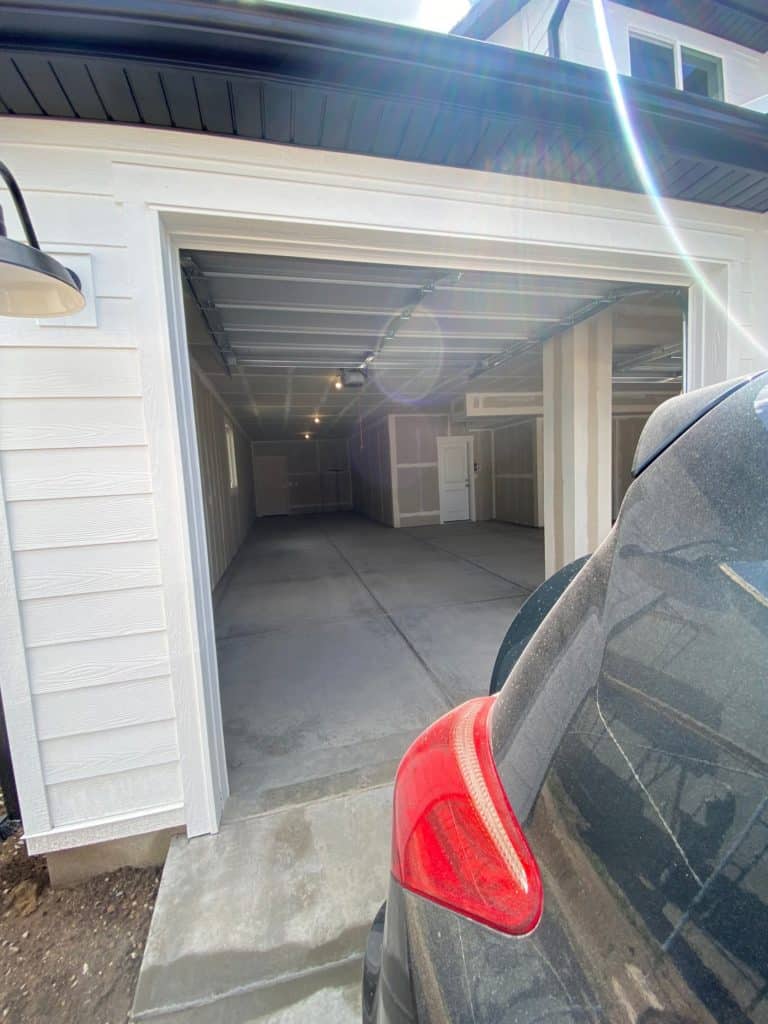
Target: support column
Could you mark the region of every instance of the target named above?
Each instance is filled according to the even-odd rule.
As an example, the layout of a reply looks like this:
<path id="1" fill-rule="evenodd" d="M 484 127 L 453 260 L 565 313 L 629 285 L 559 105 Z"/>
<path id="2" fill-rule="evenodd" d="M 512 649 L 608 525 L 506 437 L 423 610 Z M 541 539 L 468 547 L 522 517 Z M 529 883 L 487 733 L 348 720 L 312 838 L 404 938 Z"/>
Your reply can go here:
<path id="1" fill-rule="evenodd" d="M 547 576 L 576 558 L 594 551 L 611 529 L 611 455 L 613 312 L 606 311 L 545 342 L 543 349 L 543 391 L 544 423 L 543 434 L 545 561 Z"/>

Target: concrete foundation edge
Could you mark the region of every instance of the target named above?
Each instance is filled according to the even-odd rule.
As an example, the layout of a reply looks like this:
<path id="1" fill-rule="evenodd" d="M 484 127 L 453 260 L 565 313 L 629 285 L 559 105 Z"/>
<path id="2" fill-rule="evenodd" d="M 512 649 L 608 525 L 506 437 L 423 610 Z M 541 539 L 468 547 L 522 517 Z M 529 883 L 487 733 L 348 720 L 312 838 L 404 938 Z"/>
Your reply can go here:
<path id="1" fill-rule="evenodd" d="M 75 886 L 96 875 L 112 872 L 124 867 L 142 868 L 163 866 L 173 836 L 184 833 L 184 828 L 174 827 L 134 836 L 97 843 L 47 854 L 46 859 L 51 885 L 55 889 Z"/>

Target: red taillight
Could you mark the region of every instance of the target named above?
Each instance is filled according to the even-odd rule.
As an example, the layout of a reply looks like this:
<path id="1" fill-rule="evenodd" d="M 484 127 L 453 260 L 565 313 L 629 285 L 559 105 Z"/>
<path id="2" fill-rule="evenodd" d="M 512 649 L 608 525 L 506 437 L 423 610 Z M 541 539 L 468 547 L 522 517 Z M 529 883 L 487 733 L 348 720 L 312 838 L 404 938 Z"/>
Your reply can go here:
<path id="1" fill-rule="evenodd" d="M 542 886 L 538 868 L 500 782 L 490 747 L 489 718 L 495 697 L 474 699 L 445 715 L 422 734 L 407 751 L 399 767 L 395 785 L 392 866 L 393 875 L 403 887 L 498 930 L 515 935 L 527 934 L 536 927 L 542 912 Z"/>

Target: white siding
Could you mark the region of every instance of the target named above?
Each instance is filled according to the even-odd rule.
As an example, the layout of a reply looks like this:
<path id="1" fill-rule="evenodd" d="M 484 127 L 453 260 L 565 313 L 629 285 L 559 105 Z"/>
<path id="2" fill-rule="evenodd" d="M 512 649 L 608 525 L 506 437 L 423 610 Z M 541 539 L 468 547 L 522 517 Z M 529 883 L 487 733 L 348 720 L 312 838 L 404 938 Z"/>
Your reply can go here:
<path id="1" fill-rule="evenodd" d="M 0 320 L 0 472 L 6 497 L 6 514 L 48 817 L 24 822 L 32 834 L 177 805 L 180 822 L 182 794 L 159 557 L 140 365 L 131 325 L 133 297 L 124 246 L 124 212 L 112 201 L 110 168 L 104 159 L 75 163 L 70 156 L 50 171 L 66 192 L 41 191 L 29 182 L 28 161 L 10 160 L 26 188 L 32 215 L 48 249 L 73 239 L 92 256 L 98 325 L 94 327 L 40 326 L 34 321 Z M 86 170 L 86 188 L 104 195 L 78 194 Z"/>
<path id="2" fill-rule="evenodd" d="M 490 38 L 494 43 L 541 54 L 548 54 L 548 25 L 559 0 L 530 0 L 516 15 L 498 29 Z"/>
<path id="3" fill-rule="evenodd" d="M 629 38 L 630 33 L 675 43 L 721 58 L 723 65 L 724 91 L 726 102 L 765 110 L 768 56 L 713 35 L 609 0 L 605 5 L 609 33 L 618 71 L 623 74 L 630 75 Z M 592 0 L 571 0 L 562 23 L 560 38 L 562 59 L 598 68 L 604 66 L 594 19 Z M 493 42 L 513 48 L 544 54 L 548 53 L 548 27 L 557 0 L 531 0 L 528 4 L 491 36 Z"/>

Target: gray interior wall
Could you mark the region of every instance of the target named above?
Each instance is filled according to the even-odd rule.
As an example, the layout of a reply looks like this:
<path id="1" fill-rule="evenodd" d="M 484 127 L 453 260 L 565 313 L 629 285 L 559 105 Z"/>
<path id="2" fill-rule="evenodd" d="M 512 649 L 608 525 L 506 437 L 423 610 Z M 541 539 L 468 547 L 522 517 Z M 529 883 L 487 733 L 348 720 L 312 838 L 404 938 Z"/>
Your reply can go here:
<path id="1" fill-rule="evenodd" d="M 439 496 L 437 438 L 450 434 L 448 415 L 410 414 L 396 414 L 391 417 L 393 423 L 396 499 L 400 525 L 404 527 L 440 524 L 440 500 Z"/>
<path id="2" fill-rule="evenodd" d="M 346 510 L 352 509 L 352 489 L 349 453 L 346 439 L 295 440 L 253 443 L 253 456 L 285 457 L 288 479 L 289 510 L 293 514 Z"/>
<path id="3" fill-rule="evenodd" d="M 632 481 L 631 468 L 637 443 L 649 415 L 641 415 L 614 416 L 612 427 L 613 431 L 612 446 L 613 455 L 612 518 L 616 519 L 622 502 L 628 488 Z"/>
<path id="4" fill-rule="evenodd" d="M 355 510 L 372 519 L 390 526 L 394 525 L 393 499 L 391 481 L 391 458 L 388 420 L 384 419 L 375 423 L 365 424 L 349 438 L 349 445 L 352 473 L 353 502 Z"/>
<path id="5" fill-rule="evenodd" d="M 231 420 L 215 392 L 208 385 L 203 374 L 193 366 L 192 388 L 204 505 L 211 588 L 216 586 L 237 552 L 249 531 L 254 519 L 253 479 L 251 467 L 250 443 L 238 425 Z M 232 423 L 237 467 L 237 488 L 232 491 L 230 484 L 225 427 L 226 422 Z"/>
<path id="6" fill-rule="evenodd" d="M 506 425 L 493 431 L 494 462 L 495 518 L 502 521 L 531 526 L 539 526 L 537 510 L 538 504 L 537 481 L 536 434 L 536 420 L 533 418 Z"/>

